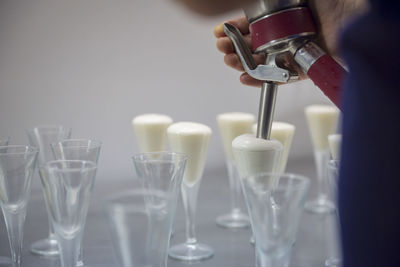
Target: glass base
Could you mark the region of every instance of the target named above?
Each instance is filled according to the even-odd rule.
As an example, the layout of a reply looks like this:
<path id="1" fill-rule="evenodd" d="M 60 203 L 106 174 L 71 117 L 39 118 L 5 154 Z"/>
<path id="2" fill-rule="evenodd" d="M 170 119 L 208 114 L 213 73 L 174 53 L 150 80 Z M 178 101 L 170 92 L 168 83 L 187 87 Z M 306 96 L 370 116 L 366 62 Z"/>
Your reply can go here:
<path id="1" fill-rule="evenodd" d="M 44 256 L 58 256 L 59 254 L 58 244 L 57 240 L 53 239 L 42 239 L 32 244 L 30 248 L 30 252 L 37 255 Z"/>
<path id="2" fill-rule="evenodd" d="M 194 244 L 186 243 L 182 243 L 184 244 L 179 244 L 171 247 L 169 250 L 169 257 L 179 260 L 184 261 L 197 261 L 204 260 L 210 258 L 214 255 L 214 250 L 209 246 L 204 244 L 198 243 L 192 243 Z"/>
<path id="3" fill-rule="evenodd" d="M 328 267 L 342 267 L 342 263 L 341 259 L 335 258 L 330 258 L 325 261 L 325 266 Z"/>
<path id="4" fill-rule="evenodd" d="M 305 203 L 305 210 L 312 213 L 320 214 L 324 214 L 331 213 L 335 211 L 335 205 L 330 201 L 326 199 L 318 199 L 310 201 L 309 201 Z"/>
<path id="5" fill-rule="evenodd" d="M 250 221 L 248 216 L 240 212 L 237 212 L 233 213 L 233 212 L 229 214 L 220 215 L 222 216 L 217 217 L 216 222 L 217 225 L 222 227 L 229 228 L 245 228 L 250 226 Z"/>
<path id="6" fill-rule="evenodd" d="M 11 267 L 12 266 L 12 262 L 11 258 L 6 257 L 2 256 L 0 256 L 0 267 L 9 267 L 9 266 Z"/>

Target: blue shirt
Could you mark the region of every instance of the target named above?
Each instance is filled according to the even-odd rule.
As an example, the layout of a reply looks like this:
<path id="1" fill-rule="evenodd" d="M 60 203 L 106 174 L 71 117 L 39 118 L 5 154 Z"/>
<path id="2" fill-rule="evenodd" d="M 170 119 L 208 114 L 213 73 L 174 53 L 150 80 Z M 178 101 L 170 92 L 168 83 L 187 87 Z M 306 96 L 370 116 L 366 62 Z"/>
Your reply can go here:
<path id="1" fill-rule="evenodd" d="M 370 0 L 370 12 L 348 26 L 342 36 L 341 43 L 341 50 L 350 72 L 345 85 L 342 101 L 343 119 L 343 136 L 341 166 L 339 185 L 339 208 L 342 231 L 342 243 L 344 267 L 383 267 L 400 266 L 400 0 Z"/>

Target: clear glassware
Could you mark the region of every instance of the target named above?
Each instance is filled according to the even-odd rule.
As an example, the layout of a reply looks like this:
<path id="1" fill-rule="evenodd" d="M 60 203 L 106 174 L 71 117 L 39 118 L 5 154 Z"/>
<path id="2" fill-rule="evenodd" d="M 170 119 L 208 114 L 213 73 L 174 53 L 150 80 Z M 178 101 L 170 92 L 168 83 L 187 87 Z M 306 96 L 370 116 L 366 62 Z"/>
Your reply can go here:
<path id="1" fill-rule="evenodd" d="M 139 189 L 121 193 L 109 197 L 106 201 L 105 209 L 111 231 L 114 251 L 116 255 L 118 266 L 125 267 L 147 266 L 148 267 L 167 267 L 168 251 L 173 220 L 182 179 L 187 157 L 182 154 L 167 152 L 155 152 L 153 153 L 144 153 L 134 156 L 133 160 L 138 177 L 143 186 Z"/>
<path id="2" fill-rule="evenodd" d="M 61 141 L 65 139 L 69 139 L 71 135 L 71 128 L 64 128 L 63 126 L 55 125 L 45 125 L 43 126 L 38 126 L 34 128 L 27 131 L 27 133 L 30 145 L 34 146 L 39 148 L 38 162 L 39 166 L 44 164 L 49 161 L 54 160 L 53 154 L 50 145 L 51 143 L 55 143 Z M 48 216 L 49 230 L 49 234 L 47 238 L 37 241 L 31 245 L 30 250 L 33 254 L 44 256 L 54 256 L 59 254 L 58 244 L 54 233 L 54 229 L 51 223 L 49 204 L 48 205 L 46 196 L 45 195 L 45 203 Z"/>
<path id="3" fill-rule="evenodd" d="M 242 195 L 238 172 L 234 162 L 232 148 L 232 141 L 238 136 L 244 134 L 248 134 L 252 132 L 252 126 L 255 120 L 254 115 L 250 113 L 234 112 L 230 112 L 228 113 L 224 113 L 217 115 L 216 121 L 217 120 L 219 131 L 223 144 L 229 181 L 230 203 L 231 208 L 229 213 L 220 215 L 215 219 L 218 226 L 229 228 L 241 228 L 250 226 L 250 221 L 248 216 L 240 209 L 240 200 L 242 200 Z"/>
<path id="4" fill-rule="evenodd" d="M 327 182 L 327 178 L 328 174 L 327 169 L 327 163 L 330 158 L 330 154 L 329 149 L 320 150 L 315 148 L 314 155 L 317 173 L 316 189 L 317 197 L 311 200 L 306 202 L 306 207 L 305 205 L 306 210 L 311 212 L 318 213 L 329 213 L 333 212 L 335 208 L 334 204 L 329 197 L 327 186 L 328 188 Z"/>
<path id="5" fill-rule="evenodd" d="M 0 256 L 0 266 L 7 265 L 11 265 L 12 262 L 10 258 L 4 256 Z M 9 137 L 5 137 L 5 138 L 0 137 L 0 146 L 6 146 L 9 144 L 9 140 L 10 138 Z"/>
<path id="6" fill-rule="evenodd" d="M 232 160 L 228 159 L 227 158 L 226 162 L 228 173 L 229 182 L 230 190 L 230 199 L 231 209 L 230 213 L 221 215 L 217 217 L 216 221 L 217 225 L 228 228 L 241 228 L 250 226 L 250 221 L 248 216 L 242 212 L 240 208 L 239 201 L 242 195 L 242 190 L 240 184 L 239 176 L 237 168 Z"/>
<path id="7" fill-rule="evenodd" d="M 87 139 L 69 139 L 50 144 L 53 155 L 55 160 L 79 160 L 94 161 L 97 165 L 101 149 L 102 143 L 99 141 Z"/>
<path id="8" fill-rule="evenodd" d="M 101 142 L 93 140 L 87 139 L 69 139 L 54 143 L 51 144 L 51 147 L 55 160 L 79 160 L 92 161 L 98 164 L 98 161 L 102 144 Z M 83 248 L 81 247 L 80 249 L 78 262 L 77 267 L 85 266 L 82 259 L 83 255 Z"/>
<path id="9" fill-rule="evenodd" d="M 335 203 L 337 203 L 337 193 L 338 193 L 337 189 L 339 173 L 339 160 L 330 160 L 328 163 L 328 175 L 329 189 L 330 187 L 332 197 Z M 340 255 L 336 256 L 332 256 L 325 261 L 325 266 L 330 267 L 341 267 L 342 265 L 342 261 Z M 340 229 L 339 216 L 337 209 L 336 208 L 335 216 L 337 229 Z"/>
<path id="10" fill-rule="evenodd" d="M 20 267 L 23 235 L 23 230 L 26 214 L 26 210 L 30 194 L 32 177 L 35 170 L 36 163 L 38 152 L 37 148 L 26 146 L 0 146 L 0 204 L 3 214 L 8 234 L 12 259 L 12 267 Z"/>
<path id="11" fill-rule="evenodd" d="M 303 210 L 305 199 L 309 186 L 309 179 L 305 177 L 293 174 L 281 174 L 262 173 L 246 177 L 241 179 L 246 202 L 248 208 L 255 239 L 256 255 L 257 267 L 288 267 L 290 262 L 291 250 L 296 238 L 299 221 Z"/>
<path id="12" fill-rule="evenodd" d="M 181 190 L 186 222 L 186 242 L 172 246 L 169 250 L 169 256 L 174 259 L 185 261 L 196 261 L 208 259 L 214 255 L 213 249 L 207 245 L 197 241 L 195 230 L 195 220 L 198 191 L 203 173 L 210 138 L 212 131 L 208 126 L 202 124 L 190 122 L 181 122 L 173 124 L 168 128 L 167 133 L 170 145 L 172 150 L 177 152 L 184 153 L 188 156 L 187 164 L 185 170 Z"/>
<path id="13" fill-rule="evenodd" d="M 327 163 L 330 158 L 328 136 L 336 132 L 340 111 L 335 107 L 331 105 L 310 105 L 305 108 L 305 113 L 309 129 L 314 150 L 314 156 L 317 174 L 316 180 L 311 184 L 312 188 L 310 192 L 312 199 L 306 202 L 305 209 L 310 212 L 322 214 L 323 213 L 329 213 L 334 212 L 335 208 L 334 204 L 329 197 L 329 194 L 327 178 Z"/>
<path id="14" fill-rule="evenodd" d="M 79 253 L 90 200 L 90 196 L 93 188 L 96 174 L 97 166 L 94 162 L 77 160 L 60 160 L 48 162 L 40 166 L 41 180 L 48 203 L 51 203 L 50 208 L 50 213 L 60 251 L 61 267 L 76 267 L 78 260 Z"/>

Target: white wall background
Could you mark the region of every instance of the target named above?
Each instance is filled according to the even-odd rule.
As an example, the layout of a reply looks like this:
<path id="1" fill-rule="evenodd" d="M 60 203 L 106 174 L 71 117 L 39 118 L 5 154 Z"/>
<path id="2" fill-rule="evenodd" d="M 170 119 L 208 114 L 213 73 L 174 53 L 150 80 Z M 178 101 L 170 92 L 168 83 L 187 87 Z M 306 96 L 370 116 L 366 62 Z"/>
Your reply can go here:
<path id="1" fill-rule="evenodd" d="M 0 135 L 10 135 L 13 143 L 27 143 L 25 129 L 40 124 L 60 124 L 73 128 L 73 137 L 98 139 L 104 142 L 101 158 L 100 177 L 110 179 L 117 176 L 133 175 L 130 158 L 137 150 L 130 122 L 134 116 L 142 113 L 155 112 L 169 114 L 175 121 L 188 120 L 207 124 L 214 130 L 206 168 L 215 168 L 223 165 L 224 157 L 215 118 L 216 114 L 223 112 L 240 111 L 257 113 L 259 89 L 242 86 L 238 81 L 239 73 L 225 67 L 222 56 L 216 49 L 213 28 L 219 22 L 236 14 L 228 14 L 223 17 L 207 19 L 195 16 L 168 0 L 0 0 Z M 304 105 L 329 102 L 309 81 L 279 87 L 276 119 L 296 124 L 297 130 L 290 159 L 311 155 L 311 145 L 303 113 Z"/>

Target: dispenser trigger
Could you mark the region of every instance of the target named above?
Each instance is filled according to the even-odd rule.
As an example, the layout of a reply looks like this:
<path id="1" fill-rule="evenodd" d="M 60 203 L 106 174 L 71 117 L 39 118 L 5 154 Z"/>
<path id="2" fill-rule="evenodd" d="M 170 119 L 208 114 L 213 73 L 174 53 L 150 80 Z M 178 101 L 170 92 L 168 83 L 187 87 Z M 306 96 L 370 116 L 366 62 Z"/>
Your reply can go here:
<path id="1" fill-rule="evenodd" d="M 234 26 L 228 23 L 224 23 L 224 26 L 223 26 L 225 34 L 229 37 L 233 44 L 236 52 L 246 72 L 252 77 L 258 80 L 264 81 L 279 82 L 288 82 L 291 76 L 289 71 L 285 69 L 277 67 L 275 64 L 263 65 L 257 65 L 255 62 L 251 51 L 245 42 L 242 35 L 238 29 Z"/>

